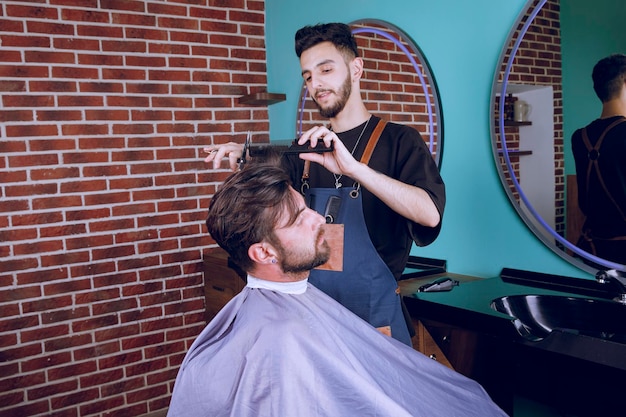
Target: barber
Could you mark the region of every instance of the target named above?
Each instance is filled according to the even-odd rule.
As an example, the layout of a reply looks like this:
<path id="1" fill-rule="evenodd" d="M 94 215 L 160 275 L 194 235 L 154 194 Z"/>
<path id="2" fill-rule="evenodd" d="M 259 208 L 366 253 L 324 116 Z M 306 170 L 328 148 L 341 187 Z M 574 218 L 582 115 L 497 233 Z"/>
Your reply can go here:
<path id="1" fill-rule="evenodd" d="M 309 143 L 311 147 L 333 145 L 333 152 L 300 154 L 296 156 L 284 155 L 283 162 L 295 187 L 303 192 L 309 206 L 324 215 L 330 209 L 335 211 L 328 220 L 344 227 L 343 241 L 333 242 L 333 252 L 343 251 L 341 270 L 316 269 L 311 272 L 309 281 L 381 331 L 409 345 L 412 327 L 402 305 L 397 282 L 406 266 L 413 241 L 420 247 L 432 243 L 439 234 L 445 203 L 445 187 L 433 158 L 419 133 L 411 127 L 385 121 L 369 113 L 361 97 L 360 82 L 363 72 L 363 60 L 359 57 L 356 41 L 349 26 L 340 22 L 303 27 L 295 34 L 295 51 L 300 60 L 302 75 L 308 90 L 322 116 L 329 119 L 330 126 L 317 126 L 306 131 L 299 139 L 298 144 Z M 223 158 L 228 156 L 232 169 L 236 169 L 236 161 L 242 156 L 242 144 L 230 144 L 205 147 L 208 156 L 204 159 L 218 169 Z"/>

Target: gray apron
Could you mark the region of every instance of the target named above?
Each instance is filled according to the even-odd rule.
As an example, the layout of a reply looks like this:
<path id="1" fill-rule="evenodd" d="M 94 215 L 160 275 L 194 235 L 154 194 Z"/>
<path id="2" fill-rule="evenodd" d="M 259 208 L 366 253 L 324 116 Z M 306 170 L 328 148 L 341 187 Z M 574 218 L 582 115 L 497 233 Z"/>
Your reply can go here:
<path id="1" fill-rule="evenodd" d="M 343 271 L 313 269 L 308 280 L 314 285 L 373 326 L 385 333 L 390 329 L 392 337 L 410 346 L 411 340 L 401 305 L 401 298 L 395 278 L 376 250 L 370 238 L 363 214 L 361 193 L 359 183 L 353 187 L 331 188 L 304 188 L 305 198 L 308 206 L 326 217 L 328 223 L 342 224 L 344 229 L 343 240 Z M 361 162 L 367 163 L 384 125 L 384 121 L 382 127 L 376 129 L 370 138 Z M 308 170 L 305 166 L 305 179 Z"/>

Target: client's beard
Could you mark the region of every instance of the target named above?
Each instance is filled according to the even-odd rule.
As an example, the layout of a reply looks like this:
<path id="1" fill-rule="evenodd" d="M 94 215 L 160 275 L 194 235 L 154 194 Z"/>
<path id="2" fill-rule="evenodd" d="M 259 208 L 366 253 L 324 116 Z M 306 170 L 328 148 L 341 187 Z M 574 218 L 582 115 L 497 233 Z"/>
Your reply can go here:
<path id="1" fill-rule="evenodd" d="M 306 259 L 289 259 L 292 258 L 296 258 L 296 256 L 289 256 L 285 248 L 281 247 L 279 248 L 280 256 L 280 265 L 284 273 L 296 273 L 307 272 L 327 262 L 330 257 L 330 247 L 327 241 L 325 239 L 316 250 L 313 257 Z"/>

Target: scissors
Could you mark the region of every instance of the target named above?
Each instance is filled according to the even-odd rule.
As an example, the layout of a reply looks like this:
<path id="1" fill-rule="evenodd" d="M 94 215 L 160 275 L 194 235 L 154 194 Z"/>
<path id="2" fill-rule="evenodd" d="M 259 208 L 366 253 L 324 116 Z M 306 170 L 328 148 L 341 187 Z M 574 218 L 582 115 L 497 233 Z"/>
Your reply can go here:
<path id="1" fill-rule="evenodd" d="M 248 132 L 248 135 L 245 143 L 243 149 L 242 155 L 241 157 L 237 159 L 238 169 L 239 170 L 243 169 L 243 167 L 245 164 L 247 160 L 246 159 L 247 152 L 251 142 L 251 132 Z"/>

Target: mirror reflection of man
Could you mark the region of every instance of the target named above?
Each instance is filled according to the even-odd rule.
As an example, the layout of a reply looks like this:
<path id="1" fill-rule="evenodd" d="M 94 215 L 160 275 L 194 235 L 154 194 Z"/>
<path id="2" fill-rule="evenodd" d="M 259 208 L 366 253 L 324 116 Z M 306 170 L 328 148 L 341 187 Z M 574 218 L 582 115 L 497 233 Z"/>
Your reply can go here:
<path id="1" fill-rule="evenodd" d="M 212 237 L 247 274 L 247 286 L 226 305 L 195 340 L 184 359 L 175 382 L 167 417 L 203 417 L 226 416 L 246 417 L 337 416 L 448 416 L 461 415 L 471 417 L 505 416 L 478 384 L 390 337 L 385 336 L 324 293 L 308 283 L 309 270 L 325 262 L 330 255 L 325 236 L 325 218 L 305 205 L 303 196 L 290 186 L 290 181 L 284 170 L 275 165 L 252 163 L 230 176 L 214 195 L 210 204 L 207 227 Z"/>
<path id="2" fill-rule="evenodd" d="M 305 132 L 299 139 L 300 144 L 309 142 L 313 147 L 321 140 L 326 145 L 334 144 L 334 152 L 320 154 L 312 153 L 282 158 L 296 189 L 304 192 L 307 203 L 318 212 L 325 213 L 333 200 L 336 212 L 333 221 L 344 226 L 343 243 L 338 244 L 337 251 L 343 251 L 343 272 L 318 269 L 311 272 L 311 282 L 377 328 L 410 345 L 410 322 L 403 310 L 397 282 L 405 268 L 413 242 L 420 246 L 431 244 L 439 234 L 445 202 L 445 187 L 433 158 L 419 133 L 411 127 L 384 121 L 368 112 L 361 97 L 360 82 L 363 72 L 363 60 L 359 57 L 356 41 L 349 26 L 340 22 L 303 27 L 295 34 L 296 53 L 300 59 L 301 72 L 309 92 L 323 116 L 329 118 L 330 126 L 316 126 Z M 206 147 L 207 159 L 216 168 L 227 155 L 233 169 L 242 152 L 242 145 L 230 144 Z"/>
<path id="3" fill-rule="evenodd" d="M 585 216 L 582 233 L 577 245 L 582 249 L 600 258 L 626 266 L 626 54 L 614 54 L 598 61 L 593 70 L 592 75 L 594 91 L 602 103 L 602 111 L 600 117 L 583 128 L 576 130 L 572 136 L 572 149 L 575 161 L 577 177 L 579 207 Z"/>

